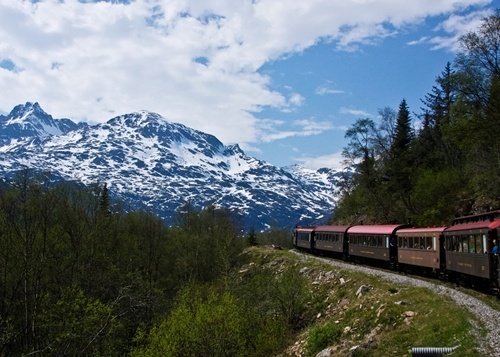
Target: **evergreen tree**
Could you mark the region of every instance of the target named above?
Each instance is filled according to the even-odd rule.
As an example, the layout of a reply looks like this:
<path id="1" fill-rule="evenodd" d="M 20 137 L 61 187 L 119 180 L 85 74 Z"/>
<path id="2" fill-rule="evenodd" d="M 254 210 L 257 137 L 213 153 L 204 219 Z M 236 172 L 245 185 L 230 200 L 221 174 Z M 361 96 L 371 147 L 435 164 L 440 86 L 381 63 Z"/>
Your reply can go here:
<path id="1" fill-rule="evenodd" d="M 411 192 L 412 182 L 413 160 L 410 149 L 412 141 L 414 137 L 411 121 L 409 109 L 405 99 L 400 103 L 396 121 L 395 134 L 391 151 L 391 161 L 388 166 L 389 192 L 393 197 L 391 206 L 393 211 L 393 217 L 401 219 L 408 220 L 410 211 L 412 211 Z"/>
<path id="2" fill-rule="evenodd" d="M 404 98 L 400 103 L 397 117 L 394 140 L 393 139 L 392 151 L 393 157 L 396 158 L 403 156 L 407 153 L 412 139 L 413 139 L 413 131 L 411 125 L 411 120 L 408 106 Z"/>

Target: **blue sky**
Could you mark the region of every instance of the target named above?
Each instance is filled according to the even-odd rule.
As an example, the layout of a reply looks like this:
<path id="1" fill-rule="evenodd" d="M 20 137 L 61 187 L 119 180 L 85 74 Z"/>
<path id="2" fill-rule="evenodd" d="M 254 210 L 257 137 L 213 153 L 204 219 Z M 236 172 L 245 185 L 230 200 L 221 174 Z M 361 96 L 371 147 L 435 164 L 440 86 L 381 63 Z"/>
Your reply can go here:
<path id="1" fill-rule="evenodd" d="M 8 112 L 17 104 L 37 100 L 44 109 L 55 117 L 68 117 L 76 121 L 103 122 L 117 115 L 145 109 L 161 114 L 166 118 L 215 135 L 225 144 L 237 143 L 250 155 L 279 166 L 298 163 L 312 169 L 323 167 L 339 168 L 346 129 L 362 116 L 377 120 L 377 109 L 389 106 L 396 109 L 404 97 L 413 112 L 420 112 L 420 101 L 431 88 L 447 61 L 454 61 L 459 36 L 476 28 L 482 18 L 500 6 L 500 0 L 309 0 L 177 0 L 97 1 L 57 0 L 24 1 L 0 0 L 0 112 Z"/>

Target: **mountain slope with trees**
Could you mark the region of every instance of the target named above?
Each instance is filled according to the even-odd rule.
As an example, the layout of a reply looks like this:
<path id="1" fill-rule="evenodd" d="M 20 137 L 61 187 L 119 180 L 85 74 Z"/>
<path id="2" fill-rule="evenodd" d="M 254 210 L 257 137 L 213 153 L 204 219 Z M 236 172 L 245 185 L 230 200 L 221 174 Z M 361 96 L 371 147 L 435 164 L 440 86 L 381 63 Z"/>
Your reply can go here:
<path id="1" fill-rule="evenodd" d="M 461 49 L 453 64 L 447 63 L 431 90 L 422 100 L 421 113 L 412 118 L 411 110 L 403 98 L 397 112 L 389 108 L 380 109 L 378 122 L 369 118 L 360 118 L 346 133 L 348 143 L 344 150 L 347 165 L 356 168 L 356 174 L 344 184 L 334 220 L 343 223 L 366 222 L 397 222 L 424 225 L 448 224 L 454 216 L 492 210 L 500 208 L 500 142 L 498 135 L 500 127 L 500 10 L 484 19 L 479 29 L 460 38 Z M 412 121 L 416 123 L 416 129 L 413 128 Z"/>

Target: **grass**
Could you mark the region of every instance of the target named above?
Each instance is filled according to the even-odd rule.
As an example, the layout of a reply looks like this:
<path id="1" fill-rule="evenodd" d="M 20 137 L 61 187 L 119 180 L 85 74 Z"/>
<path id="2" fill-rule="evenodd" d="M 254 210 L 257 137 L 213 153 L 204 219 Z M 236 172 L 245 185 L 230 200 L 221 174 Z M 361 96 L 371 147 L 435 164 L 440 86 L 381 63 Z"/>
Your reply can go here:
<path id="1" fill-rule="evenodd" d="M 451 299 L 435 294 L 426 289 L 395 285 L 375 277 L 336 268 L 321 263 L 314 259 L 301 260 L 298 256 L 285 250 L 269 250 L 255 247 L 251 253 L 253 261 L 257 261 L 261 264 L 277 259 L 284 264 L 308 268 L 309 279 L 314 280 L 328 272 L 335 278 L 311 285 L 314 298 L 309 303 L 305 314 L 309 326 L 301 332 L 306 334 L 304 349 L 306 356 L 313 356 L 326 347 L 331 347 L 336 355 L 346 355 L 350 353 L 354 356 L 409 356 L 411 347 L 445 347 L 460 346 L 452 356 L 482 356 L 476 349 L 480 342 L 477 335 L 485 332 L 479 329 L 474 336 L 471 320 L 477 326 L 479 325 L 472 314 L 464 308 L 456 305 Z M 371 286 L 370 290 L 359 296 L 355 294 L 361 285 Z M 340 284 L 340 278 L 345 282 Z"/>

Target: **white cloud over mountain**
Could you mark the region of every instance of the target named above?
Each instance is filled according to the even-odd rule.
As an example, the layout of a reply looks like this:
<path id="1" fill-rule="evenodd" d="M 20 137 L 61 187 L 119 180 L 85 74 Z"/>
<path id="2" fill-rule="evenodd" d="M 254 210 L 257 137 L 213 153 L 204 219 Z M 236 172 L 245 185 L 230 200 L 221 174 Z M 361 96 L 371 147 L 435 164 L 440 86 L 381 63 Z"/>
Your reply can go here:
<path id="1" fill-rule="evenodd" d="M 226 143 L 237 142 L 251 146 L 255 142 L 281 139 L 297 132 L 266 133 L 254 114 L 269 106 L 287 112 L 307 101 L 300 92 L 278 92 L 272 88 L 271 77 L 258 71 L 265 63 L 298 53 L 322 41 L 331 41 L 342 49 L 353 50 L 360 44 L 373 42 L 396 33 L 406 26 L 417 24 L 430 16 L 446 15 L 447 19 L 441 26 L 452 40 L 435 38 L 427 41 L 435 47 L 453 47 L 453 36 L 465 27 L 456 11 L 488 4 L 488 0 L 424 0 L 414 1 L 388 0 L 342 1 L 320 0 L 301 1 L 289 0 L 139 0 L 128 3 L 43 0 L 37 2 L 0 0 L 0 65 L 0 106 L 3 111 L 27 100 L 37 100 L 54 116 L 102 122 L 118 114 L 145 109 L 160 113 L 171 120 L 214 134 Z M 324 87 L 318 94 L 341 93 L 335 89 Z"/>

